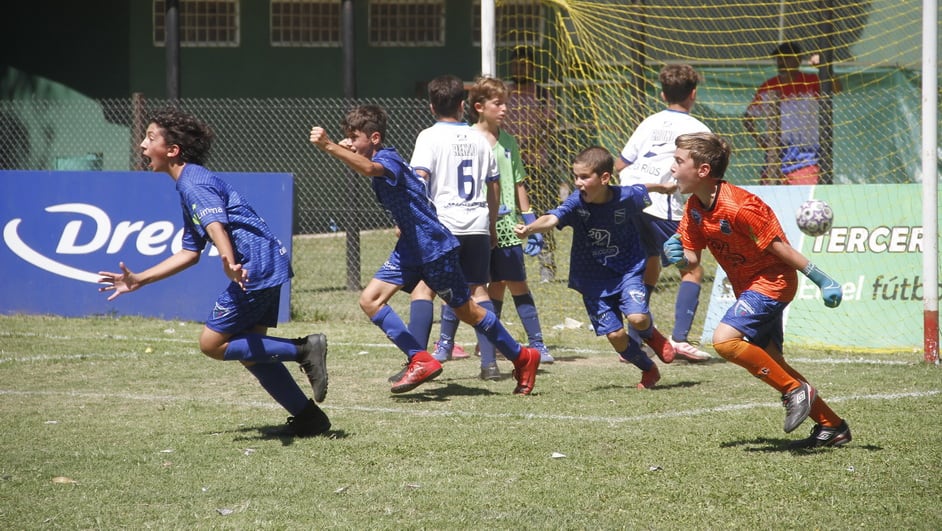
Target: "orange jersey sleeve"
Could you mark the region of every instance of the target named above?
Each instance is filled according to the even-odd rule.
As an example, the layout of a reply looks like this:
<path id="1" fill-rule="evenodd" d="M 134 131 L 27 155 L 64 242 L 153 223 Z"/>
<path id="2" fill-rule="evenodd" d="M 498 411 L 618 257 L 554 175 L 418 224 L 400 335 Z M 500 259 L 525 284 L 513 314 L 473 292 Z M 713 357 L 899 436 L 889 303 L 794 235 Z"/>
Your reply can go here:
<path id="1" fill-rule="evenodd" d="M 796 293 L 798 282 L 796 271 L 765 250 L 777 238 L 784 242 L 788 242 L 775 214 L 770 207 L 754 194 L 724 181 L 720 185 L 713 205 L 706 207 L 694 196 L 687 201 L 685 214 L 680 224 L 679 230 L 685 247 L 695 250 L 709 249 L 719 264 L 724 270 L 737 297 L 745 290 L 753 290 L 776 300 L 790 302 Z"/>

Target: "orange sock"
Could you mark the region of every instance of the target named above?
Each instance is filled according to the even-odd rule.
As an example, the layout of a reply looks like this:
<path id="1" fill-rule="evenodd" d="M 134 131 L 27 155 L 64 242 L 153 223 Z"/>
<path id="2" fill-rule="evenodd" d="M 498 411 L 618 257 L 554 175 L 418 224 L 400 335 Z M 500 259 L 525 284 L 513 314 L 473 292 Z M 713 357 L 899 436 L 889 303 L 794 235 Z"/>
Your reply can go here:
<path id="1" fill-rule="evenodd" d="M 840 424 L 842 420 L 827 404 L 818 394 L 811 406 L 809 417 L 817 423 L 825 427 L 832 428 L 836 427 Z M 787 363 L 784 358 L 772 358 L 790 375 L 795 379 L 807 382 L 803 375 Z"/>
<path id="2" fill-rule="evenodd" d="M 799 387 L 801 383 L 793 377 L 768 354 L 765 350 L 742 339 L 736 338 L 713 344 L 714 349 L 725 359 L 743 367 L 752 374 L 783 394 Z"/>

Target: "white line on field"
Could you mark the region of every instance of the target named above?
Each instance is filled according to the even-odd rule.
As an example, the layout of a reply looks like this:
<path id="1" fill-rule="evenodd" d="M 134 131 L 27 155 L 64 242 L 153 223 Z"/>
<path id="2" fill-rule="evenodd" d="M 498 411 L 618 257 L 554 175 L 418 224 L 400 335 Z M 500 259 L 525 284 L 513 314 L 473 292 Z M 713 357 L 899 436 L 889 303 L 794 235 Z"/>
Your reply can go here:
<path id="1" fill-rule="evenodd" d="M 610 424 L 634 423 L 662 419 L 695 417 L 709 414 L 765 408 L 781 408 L 781 402 L 769 403 L 730 404 L 709 408 L 700 408 L 623 417 L 611 417 L 587 415 L 569 415 L 510 413 L 486 413 L 459 411 L 441 411 L 417 409 L 357 406 L 323 406 L 329 411 L 355 411 L 368 413 L 393 414 L 422 417 L 475 417 L 501 419 L 542 420 L 588 422 L 602 422 Z M 9 389 L 0 389 L 0 396 L 56 396 L 99 399 L 118 398 L 137 401 L 168 402 L 205 401 L 203 397 L 144 395 L 117 393 L 101 393 L 66 391 L 21 391 Z M 942 394 L 942 390 L 929 390 L 916 392 L 855 395 L 840 397 L 829 397 L 827 402 L 834 403 L 868 400 L 877 401 L 892 401 L 904 399 L 921 398 Z M 249 402 L 229 403 L 235 405 L 268 409 L 281 408 L 273 402 Z"/>

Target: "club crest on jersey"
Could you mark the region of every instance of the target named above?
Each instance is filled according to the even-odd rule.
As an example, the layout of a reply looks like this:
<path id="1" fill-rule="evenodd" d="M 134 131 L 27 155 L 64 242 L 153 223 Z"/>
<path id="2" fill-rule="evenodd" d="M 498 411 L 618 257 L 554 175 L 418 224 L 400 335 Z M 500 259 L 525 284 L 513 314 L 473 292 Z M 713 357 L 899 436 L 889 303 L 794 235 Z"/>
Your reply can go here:
<path id="1" fill-rule="evenodd" d="M 729 221 L 725 219 L 721 219 L 723 220 L 720 220 L 720 231 L 724 234 L 732 234 L 732 230 L 731 225 Z"/>
<path id="2" fill-rule="evenodd" d="M 701 224 L 702 220 L 702 216 L 700 212 L 694 209 L 690 209 L 690 215 L 696 224 Z"/>
<path id="3" fill-rule="evenodd" d="M 619 209 L 614 212 L 614 223 L 617 225 L 623 224 L 626 220 L 627 216 L 625 209 Z"/>

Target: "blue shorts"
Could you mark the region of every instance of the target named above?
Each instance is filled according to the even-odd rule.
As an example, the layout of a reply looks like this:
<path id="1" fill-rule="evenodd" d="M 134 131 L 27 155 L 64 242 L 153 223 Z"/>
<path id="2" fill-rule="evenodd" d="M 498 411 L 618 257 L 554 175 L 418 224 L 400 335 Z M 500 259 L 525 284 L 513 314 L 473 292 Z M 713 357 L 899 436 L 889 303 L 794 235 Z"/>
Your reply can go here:
<path id="1" fill-rule="evenodd" d="M 649 307 L 646 301 L 646 290 L 641 276 L 629 276 L 622 282 L 619 293 L 600 297 L 591 297 L 583 296 L 583 302 L 589 318 L 597 336 L 606 335 L 624 328 L 624 316 L 634 314 L 649 313 Z"/>
<path id="2" fill-rule="evenodd" d="M 490 278 L 492 282 L 501 281 L 516 281 L 514 282 L 526 281 L 526 271 L 525 267 L 523 249 L 521 245 L 516 245 L 509 247 L 499 247 L 492 250 L 490 257 Z"/>
<path id="3" fill-rule="evenodd" d="M 398 252 L 394 250 L 388 259 L 375 274 L 373 278 L 402 287 L 402 291 L 411 292 L 420 281 L 424 281 L 448 305 L 456 308 L 461 306 L 470 300 L 470 290 L 458 261 L 457 249 L 447 253 L 435 261 L 417 266 L 407 267 L 402 267 Z"/>
<path id="4" fill-rule="evenodd" d="M 748 290 L 743 292 L 722 318 L 721 322 L 730 326 L 742 333 L 749 342 L 765 349 L 770 343 L 774 343 L 781 351 L 783 344 L 783 315 L 788 303 L 774 300 L 766 296 L 753 291 Z"/>
<path id="5" fill-rule="evenodd" d="M 661 267 L 666 267 L 670 264 L 663 252 L 663 244 L 676 233 L 679 226 L 679 221 L 661 219 L 646 213 L 642 212 L 640 216 L 636 217 L 636 224 L 641 238 L 642 246 L 645 250 L 648 257 L 661 256 Z"/>
<path id="6" fill-rule="evenodd" d="M 256 291 L 247 292 L 234 283 L 230 283 L 229 287 L 218 297 L 206 325 L 210 329 L 223 334 L 236 334 L 245 332 L 257 326 L 272 327 L 277 326 L 281 286 L 272 287 Z"/>
<path id="7" fill-rule="evenodd" d="M 468 284 L 474 285 L 487 284 L 490 280 L 489 272 L 491 247 L 490 242 L 490 235 L 473 234 L 456 236 L 460 244 L 458 251 L 460 265 Z"/>

